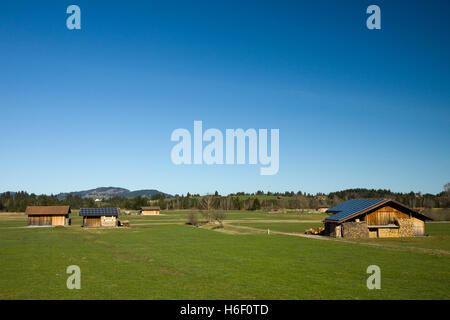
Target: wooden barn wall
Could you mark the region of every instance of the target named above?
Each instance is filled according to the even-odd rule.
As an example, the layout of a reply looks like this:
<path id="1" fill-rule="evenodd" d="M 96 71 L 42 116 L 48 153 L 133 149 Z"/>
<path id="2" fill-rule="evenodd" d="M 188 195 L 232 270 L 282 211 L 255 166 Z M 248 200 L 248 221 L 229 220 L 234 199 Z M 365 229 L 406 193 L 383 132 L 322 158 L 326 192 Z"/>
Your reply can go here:
<path id="1" fill-rule="evenodd" d="M 370 230 L 369 228 L 369 238 L 377 238 L 378 236 L 378 230 L 374 229 L 376 230 Z"/>
<path id="2" fill-rule="evenodd" d="M 366 216 L 365 220 L 369 226 L 372 225 L 382 225 L 395 224 L 396 219 L 406 218 L 410 218 L 409 214 L 400 211 L 396 209 L 389 206 L 385 206 L 371 213 Z"/>
<path id="3" fill-rule="evenodd" d="M 39 225 L 39 216 L 28 216 L 28 225 Z"/>
<path id="4" fill-rule="evenodd" d="M 83 218 L 83 226 L 88 227 L 100 227 L 101 225 L 101 221 L 100 217 L 90 217 L 86 216 L 84 217 Z"/>
<path id="5" fill-rule="evenodd" d="M 159 211 L 157 210 L 143 210 L 142 213 L 142 215 L 155 215 L 159 214 Z"/>
<path id="6" fill-rule="evenodd" d="M 413 222 L 414 232 L 414 236 L 424 236 L 425 234 L 425 222 L 421 220 L 416 218 L 412 218 Z"/>
<path id="7" fill-rule="evenodd" d="M 64 216 L 52 216 L 52 225 L 55 226 L 64 226 L 66 223 L 66 217 Z"/>
<path id="8" fill-rule="evenodd" d="M 117 226 L 117 217 L 113 216 L 105 216 L 97 217 L 99 216 L 93 217 L 85 216 L 83 219 L 83 225 L 86 227 L 113 227 Z"/>
<path id="9" fill-rule="evenodd" d="M 47 216 L 31 215 L 33 216 L 28 216 L 28 224 L 30 225 L 43 226 L 52 225 L 52 216 Z"/>
<path id="10" fill-rule="evenodd" d="M 378 237 L 381 238 L 398 237 L 399 237 L 399 229 L 395 228 L 380 228 L 376 231 L 378 231 Z"/>

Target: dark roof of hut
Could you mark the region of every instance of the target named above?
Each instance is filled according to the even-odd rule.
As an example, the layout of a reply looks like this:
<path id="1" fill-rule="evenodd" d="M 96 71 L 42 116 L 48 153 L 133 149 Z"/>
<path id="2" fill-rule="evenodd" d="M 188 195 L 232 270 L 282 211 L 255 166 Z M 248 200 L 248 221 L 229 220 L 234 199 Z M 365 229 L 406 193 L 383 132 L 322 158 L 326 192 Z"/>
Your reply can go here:
<path id="1" fill-rule="evenodd" d="M 160 207 L 158 206 L 149 206 L 145 207 L 141 207 L 141 211 L 147 211 L 156 210 L 160 210 Z"/>

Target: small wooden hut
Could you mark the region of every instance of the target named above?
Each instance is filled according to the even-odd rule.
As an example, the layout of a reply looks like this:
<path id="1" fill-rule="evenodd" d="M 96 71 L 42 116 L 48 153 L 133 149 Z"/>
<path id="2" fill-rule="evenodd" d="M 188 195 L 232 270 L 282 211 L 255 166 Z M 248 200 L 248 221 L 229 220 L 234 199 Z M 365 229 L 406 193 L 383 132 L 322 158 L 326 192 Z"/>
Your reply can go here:
<path id="1" fill-rule="evenodd" d="M 83 218 L 83 227 L 118 227 L 118 221 L 117 219 L 120 212 L 120 208 L 80 208 L 80 214 Z"/>
<path id="2" fill-rule="evenodd" d="M 325 234 L 337 238 L 368 238 L 402 237 L 425 236 L 425 220 L 431 220 L 417 211 L 391 199 L 355 199 L 349 200 L 327 210 L 327 213 L 334 214 L 324 219 L 325 229 Z"/>
<path id="3" fill-rule="evenodd" d="M 25 213 L 28 215 L 28 226 L 65 226 L 70 225 L 70 220 L 69 215 L 71 212 L 70 206 L 28 206 Z"/>
<path id="4" fill-rule="evenodd" d="M 147 207 L 141 207 L 140 214 L 143 215 L 159 215 L 160 213 L 160 207 L 158 206 L 151 206 Z"/>

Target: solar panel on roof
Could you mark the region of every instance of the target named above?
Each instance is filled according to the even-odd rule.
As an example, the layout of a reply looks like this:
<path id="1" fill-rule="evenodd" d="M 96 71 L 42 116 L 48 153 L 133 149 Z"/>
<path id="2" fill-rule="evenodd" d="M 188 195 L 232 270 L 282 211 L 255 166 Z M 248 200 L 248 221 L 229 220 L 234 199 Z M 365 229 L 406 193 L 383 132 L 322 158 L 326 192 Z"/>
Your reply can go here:
<path id="1" fill-rule="evenodd" d="M 112 215 L 116 216 L 120 213 L 119 212 L 118 208 L 81 208 L 80 211 L 80 216 L 93 216 Z"/>
<path id="2" fill-rule="evenodd" d="M 358 212 L 366 209 L 384 201 L 386 199 L 355 199 L 353 200 L 349 200 L 335 206 L 327 210 L 327 212 L 337 212 L 333 215 L 326 218 L 324 220 L 338 221 L 353 215 Z"/>

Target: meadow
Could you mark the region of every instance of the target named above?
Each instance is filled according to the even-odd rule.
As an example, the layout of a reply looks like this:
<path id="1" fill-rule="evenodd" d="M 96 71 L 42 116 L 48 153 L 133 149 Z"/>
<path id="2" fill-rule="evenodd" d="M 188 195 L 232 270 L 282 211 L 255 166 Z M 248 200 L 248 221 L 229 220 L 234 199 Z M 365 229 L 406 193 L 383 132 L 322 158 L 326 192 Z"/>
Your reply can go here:
<path id="1" fill-rule="evenodd" d="M 215 229 L 194 227 L 186 224 L 188 211 L 164 212 L 159 216 L 120 216 L 119 220 L 130 220 L 131 228 L 89 229 L 81 227 L 81 220 L 76 212 L 72 213 L 72 227 L 27 227 L 25 214 L 0 213 L 0 299 L 450 299 L 450 223 L 426 223 L 428 237 L 395 239 L 361 239 L 352 241 L 311 239 L 301 236 L 306 228 L 319 226 L 325 215 L 302 213 L 275 213 L 239 211 L 230 211 L 223 228 Z M 381 269 L 381 290 L 369 290 L 366 286 L 368 265 L 378 265 Z M 78 265 L 81 270 L 81 290 L 69 290 L 66 286 L 68 265 Z M 267 234 L 266 229 L 279 232 Z"/>

